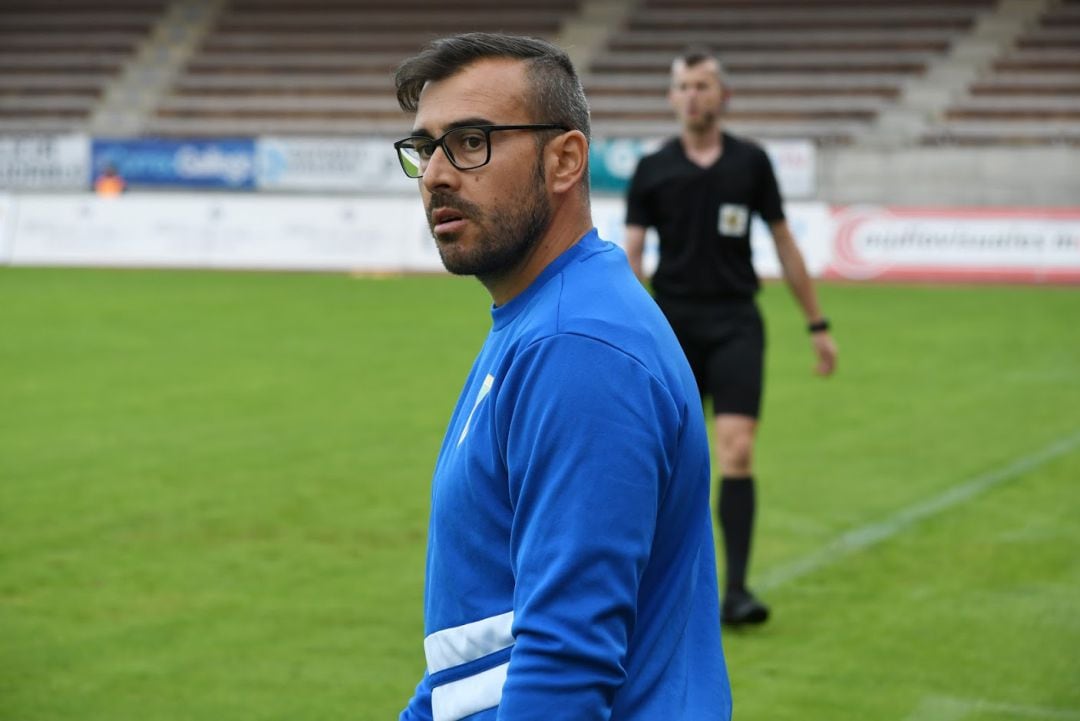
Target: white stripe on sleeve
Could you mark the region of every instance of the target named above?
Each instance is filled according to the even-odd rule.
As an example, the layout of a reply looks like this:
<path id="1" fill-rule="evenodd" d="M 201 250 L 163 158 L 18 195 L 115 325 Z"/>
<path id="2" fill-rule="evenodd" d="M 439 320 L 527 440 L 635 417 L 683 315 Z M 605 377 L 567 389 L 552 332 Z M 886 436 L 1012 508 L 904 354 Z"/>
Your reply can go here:
<path id="1" fill-rule="evenodd" d="M 503 614 L 489 617 L 481 620 L 435 632 L 425 638 L 424 647 L 429 673 L 433 674 L 478 659 L 514 645 L 514 639 L 511 631 L 514 615 L 513 610 Z"/>
<path id="2" fill-rule="evenodd" d="M 501 700 L 503 686 L 507 677 L 509 661 L 486 671 L 449 683 L 435 687 L 432 691 L 432 709 L 434 721 L 456 721 L 483 710 L 498 706 Z"/>

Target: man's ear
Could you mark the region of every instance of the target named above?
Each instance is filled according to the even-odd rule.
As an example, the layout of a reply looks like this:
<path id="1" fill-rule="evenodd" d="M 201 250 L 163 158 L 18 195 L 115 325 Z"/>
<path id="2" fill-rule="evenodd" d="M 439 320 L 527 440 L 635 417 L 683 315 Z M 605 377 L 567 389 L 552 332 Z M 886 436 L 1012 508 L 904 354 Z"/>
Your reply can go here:
<path id="1" fill-rule="evenodd" d="M 721 86 L 721 98 L 720 109 L 722 113 L 727 111 L 728 105 L 732 96 L 732 91 L 726 84 Z"/>
<path id="2" fill-rule="evenodd" d="M 588 167 L 588 142 L 584 134 L 576 129 L 566 132 L 549 142 L 546 148 L 546 169 L 548 184 L 554 194 L 566 193 L 579 184 Z"/>

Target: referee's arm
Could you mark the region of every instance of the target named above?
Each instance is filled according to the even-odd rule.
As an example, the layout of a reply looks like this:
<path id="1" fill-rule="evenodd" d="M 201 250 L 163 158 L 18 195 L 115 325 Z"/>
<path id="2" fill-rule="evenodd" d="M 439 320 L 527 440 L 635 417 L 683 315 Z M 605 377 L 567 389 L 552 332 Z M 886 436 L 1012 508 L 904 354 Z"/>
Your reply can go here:
<path id="1" fill-rule="evenodd" d="M 632 270 L 637 278 L 643 283 L 647 282 L 643 269 L 643 254 L 647 229 L 643 226 L 632 224 L 626 224 L 624 235 L 624 248 Z"/>
<path id="2" fill-rule="evenodd" d="M 802 255 L 785 219 L 771 222 L 769 226 L 786 282 L 802 309 L 809 325 L 825 320 Z M 811 334 L 811 341 L 818 359 L 816 373 L 825 376 L 829 375 L 835 370 L 837 359 L 837 348 L 827 330 L 816 331 Z"/>

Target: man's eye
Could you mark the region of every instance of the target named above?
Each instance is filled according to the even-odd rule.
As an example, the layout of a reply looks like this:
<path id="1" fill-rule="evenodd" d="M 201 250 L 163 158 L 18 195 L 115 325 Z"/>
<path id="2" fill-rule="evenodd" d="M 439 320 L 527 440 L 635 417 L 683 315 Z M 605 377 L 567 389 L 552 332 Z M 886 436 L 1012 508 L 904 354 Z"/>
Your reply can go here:
<path id="1" fill-rule="evenodd" d="M 472 151 L 478 150 L 483 148 L 485 143 L 484 135 L 481 134 L 465 135 L 461 140 L 461 145 L 465 150 Z"/>
<path id="2" fill-rule="evenodd" d="M 436 145 L 430 142 L 425 143 L 417 143 L 414 147 L 418 156 L 424 159 L 430 159 L 435 149 Z"/>

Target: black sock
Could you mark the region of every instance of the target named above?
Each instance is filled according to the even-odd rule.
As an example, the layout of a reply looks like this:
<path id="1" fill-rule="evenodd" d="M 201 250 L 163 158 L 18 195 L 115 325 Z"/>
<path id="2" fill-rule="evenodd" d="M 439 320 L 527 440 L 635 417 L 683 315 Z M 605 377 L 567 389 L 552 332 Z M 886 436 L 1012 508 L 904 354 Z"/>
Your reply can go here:
<path id="1" fill-rule="evenodd" d="M 726 560 L 726 590 L 745 590 L 756 504 L 754 478 L 750 477 L 722 477 L 720 484 L 720 491 L 717 512 L 723 534 Z"/>

